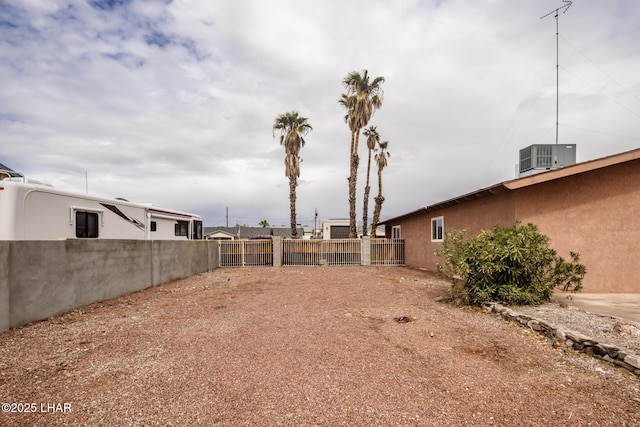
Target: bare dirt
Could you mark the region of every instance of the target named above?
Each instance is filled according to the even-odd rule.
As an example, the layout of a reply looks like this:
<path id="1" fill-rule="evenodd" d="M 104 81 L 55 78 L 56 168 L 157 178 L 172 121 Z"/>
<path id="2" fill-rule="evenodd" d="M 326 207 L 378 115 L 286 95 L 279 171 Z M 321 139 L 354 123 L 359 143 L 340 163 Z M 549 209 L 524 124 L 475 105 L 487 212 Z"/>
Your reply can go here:
<path id="1" fill-rule="evenodd" d="M 114 425 L 152 426 L 393 425 L 456 426 L 640 426 L 640 380 L 629 372 L 581 354 L 552 348 L 544 339 L 523 328 L 477 309 L 456 307 L 435 300 L 446 292 L 448 284 L 425 272 L 401 267 L 288 267 L 282 268 L 224 269 L 148 289 L 0 334 L 0 399 L 3 404 L 0 426 Z"/>

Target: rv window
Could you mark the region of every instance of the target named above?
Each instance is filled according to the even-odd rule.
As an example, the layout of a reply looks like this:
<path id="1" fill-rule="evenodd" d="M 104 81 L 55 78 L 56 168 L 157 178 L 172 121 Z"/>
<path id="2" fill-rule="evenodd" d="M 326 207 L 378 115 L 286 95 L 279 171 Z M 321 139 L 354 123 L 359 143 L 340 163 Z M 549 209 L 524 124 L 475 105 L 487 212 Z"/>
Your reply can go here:
<path id="1" fill-rule="evenodd" d="M 175 225 L 175 236 L 188 236 L 188 222 L 186 221 L 177 221 Z"/>
<path id="2" fill-rule="evenodd" d="M 98 238 L 98 213 L 76 211 L 76 238 Z"/>
<path id="3" fill-rule="evenodd" d="M 193 240 L 202 240 L 203 238 L 203 228 L 202 221 L 194 221 Z"/>
<path id="4" fill-rule="evenodd" d="M 150 231 L 152 232 L 156 232 L 157 230 L 157 225 L 156 221 L 151 221 L 150 227 Z"/>

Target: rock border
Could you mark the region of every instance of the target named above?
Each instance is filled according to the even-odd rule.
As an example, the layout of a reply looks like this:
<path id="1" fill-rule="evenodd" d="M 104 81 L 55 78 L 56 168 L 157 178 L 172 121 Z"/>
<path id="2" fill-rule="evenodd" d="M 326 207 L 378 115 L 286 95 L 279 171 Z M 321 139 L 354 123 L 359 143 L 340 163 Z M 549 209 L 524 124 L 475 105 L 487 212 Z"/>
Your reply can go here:
<path id="1" fill-rule="evenodd" d="M 599 342 L 583 334 L 573 331 L 560 328 L 545 321 L 510 309 L 498 303 L 492 303 L 484 306 L 485 310 L 493 313 L 497 313 L 507 320 L 528 328 L 545 336 L 549 339 L 553 347 L 557 347 L 564 346 L 608 362 L 626 369 L 637 376 L 640 376 L 640 356 L 629 352 L 616 346 Z"/>

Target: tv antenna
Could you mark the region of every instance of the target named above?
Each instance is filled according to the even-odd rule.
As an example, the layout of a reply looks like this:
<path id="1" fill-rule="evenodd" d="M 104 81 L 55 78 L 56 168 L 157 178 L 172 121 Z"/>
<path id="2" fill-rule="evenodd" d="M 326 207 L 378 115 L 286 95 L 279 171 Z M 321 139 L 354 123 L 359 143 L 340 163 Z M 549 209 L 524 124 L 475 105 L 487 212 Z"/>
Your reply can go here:
<path id="1" fill-rule="evenodd" d="M 559 39 L 558 22 L 559 12 L 566 13 L 573 3 L 572 0 L 562 0 L 564 5 L 556 9 L 541 17 L 540 19 L 542 19 L 553 14 L 556 20 L 556 144 L 558 144 L 558 128 L 559 106 Z"/>

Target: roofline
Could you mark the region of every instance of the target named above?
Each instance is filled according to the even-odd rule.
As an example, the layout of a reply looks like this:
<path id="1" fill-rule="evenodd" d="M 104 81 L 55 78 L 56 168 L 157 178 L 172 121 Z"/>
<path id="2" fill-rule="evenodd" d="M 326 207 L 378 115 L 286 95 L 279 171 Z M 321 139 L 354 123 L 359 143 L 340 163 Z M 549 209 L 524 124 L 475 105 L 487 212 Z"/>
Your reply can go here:
<path id="1" fill-rule="evenodd" d="M 526 187 L 599 169 L 631 161 L 640 159 L 640 148 L 580 163 L 540 173 L 499 183 L 492 186 L 479 189 L 473 192 L 427 206 L 408 213 L 381 221 L 380 224 L 384 224 L 396 221 L 448 206 L 459 204 L 469 201 Z"/>
<path id="2" fill-rule="evenodd" d="M 635 160 L 640 159 L 640 148 L 633 150 L 583 162 L 557 169 L 555 169 L 521 178 L 517 178 L 503 183 L 510 190 L 521 188 L 537 184 L 586 172 Z"/>

